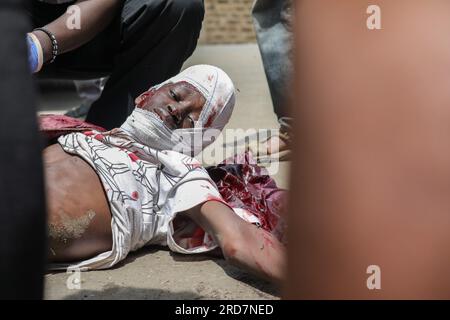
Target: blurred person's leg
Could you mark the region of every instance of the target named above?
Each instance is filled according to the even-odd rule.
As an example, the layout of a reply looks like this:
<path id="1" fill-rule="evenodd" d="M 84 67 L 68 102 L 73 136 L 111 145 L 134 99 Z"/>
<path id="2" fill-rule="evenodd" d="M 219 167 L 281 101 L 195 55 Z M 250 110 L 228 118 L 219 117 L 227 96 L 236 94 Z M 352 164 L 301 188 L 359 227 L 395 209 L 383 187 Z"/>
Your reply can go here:
<path id="1" fill-rule="evenodd" d="M 13 0 L 1 0 L 0 5 L 0 28 L 3 32 L 0 44 L 0 100 L 0 146 L 1 150 L 0 165 L 0 192 L 2 203 L 0 210 L 0 273 L 1 277 L 0 292 L 0 299 L 38 299 L 43 297 L 43 275 L 46 255 L 45 242 L 45 198 L 43 190 L 43 181 L 40 144 L 36 121 L 36 112 L 33 88 L 28 63 L 25 36 L 30 27 L 28 19 L 21 7 L 23 1 Z"/>
<path id="2" fill-rule="evenodd" d="M 439 0 L 421 1 L 417 0 L 375 1 L 381 8 L 382 30 L 368 30 L 366 10 L 374 1 L 340 1 L 304 0 L 298 2 L 296 21 L 296 81 L 294 106 L 296 138 L 291 190 L 295 190 L 291 205 L 289 247 L 289 280 L 286 284 L 285 298 L 450 298 L 450 142 L 450 2 Z M 369 290 L 367 268 L 373 265 L 379 266 L 381 271 L 381 290 Z"/>
<path id="3" fill-rule="evenodd" d="M 95 102 L 101 95 L 104 88 L 106 82 L 108 78 L 106 77 L 103 78 L 87 80 L 74 80 L 74 82 L 78 96 L 82 99 L 81 105 L 74 108 L 65 113 L 65 115 L 76 118 L 85 118 L 93 102 Z"/>
<path id="4" fill-rule="evenodd" d="M 274 153 L 279 150 L 284 150 L 289 148 L 292 123 L 292 119 L 288 109 L 288 89 L 291 83 L 293 68 L 292 54 L 293 40 L 292 30 L 293 20 L 292 0 L 256 0 L 252 11 L 256 35 L 272 99 L 274 110 L 280 125 L 280 134 L 279 138 L 273 137 L 274 142 L 267 145 L 269 153 Z"/>

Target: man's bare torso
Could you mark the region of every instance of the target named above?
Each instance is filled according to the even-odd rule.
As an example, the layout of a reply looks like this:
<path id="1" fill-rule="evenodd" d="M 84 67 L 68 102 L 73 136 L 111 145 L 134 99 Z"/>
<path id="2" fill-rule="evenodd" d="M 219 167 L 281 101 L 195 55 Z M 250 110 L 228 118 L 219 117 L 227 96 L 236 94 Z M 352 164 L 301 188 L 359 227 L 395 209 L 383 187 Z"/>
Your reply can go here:
<path id="1" fill-rule="evenodd" d="M 43 153 L 47 196 L 49 235 L 49 257 L 52 262 L 66 261 L 75 261 L 89 258 L 96 254 L 110 250 L 112 245 L 111 214 L 101 181 L 91 166 L 79 157 L 66 153 L 58 143 L 46 148 Z"/>

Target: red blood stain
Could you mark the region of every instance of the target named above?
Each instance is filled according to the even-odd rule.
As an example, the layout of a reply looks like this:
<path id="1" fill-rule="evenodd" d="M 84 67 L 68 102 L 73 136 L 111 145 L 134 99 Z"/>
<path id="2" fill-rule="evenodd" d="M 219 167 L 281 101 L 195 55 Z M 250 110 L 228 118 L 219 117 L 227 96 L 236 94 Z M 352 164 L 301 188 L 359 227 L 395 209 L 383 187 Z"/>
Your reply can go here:
<path id="1" fill-rule="evenodd" d="M 208 194 L 206 201 L 216 201 L 224 203 L 224 202 L 221 198 L 209 195 Z"/>
<path id="2" fill-rule="evenodd" d="M 91 136 L 95 133 L 92 131 L 87 131 L 83 133 L 85 134 L 83 135 L 90 136 Z"/>
<path id="3" fill-rule="evenodd" d="M 139 193 L 137 191 L 133 191 L 135 192 L 132 192 L 131 197 L 135 200 L 137 200 L 139 197 Z"/>
<path id="4" fill-rule="evenodd" d="M 277 187 L 275 181 L 257 166 L 255 161 L 248 152 L 234 157 L 214 168 L 207 168 L 208 172 L 216 184 L 223 199 L 230 206 L 234 208 L 240 208 L 245 210 L 258 218 L 262 229 L 271 233 L 280 241 L 284 243 L 282 240 L 285 236 L 284 229 L 280 227 L 284 225 L 283 221 L 280 217 L 280 211 L 284 208 L 287 197 L 287 192 Z"/>
<path id="5" fill-rule="evenodd" d="M 140 160 L 138 156 L 134 153 L 129 153 L 128 155 L 133 162 L 138 162 L 136 161 Z"/>
<path id="6" fill-rule="evenodd" d="M 203 245 L 203 240 L 198 238 L 190 238 L 188 241 L 188 245 L 190 249 L 195 248 Z"/>
<path id="7" fill-rule="evenodd" d="M 203 239 L 205 233 L 203 229 L 199 227 L 193 232 L 192 237 L 195 238 L 201 238 Z"/>
<path id="8" fill-rule="evenodd" d="M 101 132 L 106 130 L 105 129 L 83 121 L 66 116 L 62 115 L 40 115 L 38 118 L 40 131 L 49 139 L 54 139 L 66 134 L 73 132 L 79 132 L 84 134 L 90 132 L 94 130 Z"/>
<path id="9" fill-rule="evenodd" d="M 93 137 L 97 140 L 102 141 L 104 138 L 105 137 L 101 134 L 97 134 Z"/>
<path id="10" fill-rule="evenodd" d="M 204 126 L 206 127 L 210 127 L 215 119 L 215 118 L 217 114 L 217 110 L 213 110 L 211 114 L 208 118 L 205 125 Z"/>
<path id="11" fill-rule="evenodd" d="M 157 90 L 153 89 L 149 89 L 149 90 L 143 93 L 138 99 L 140 99 L 139 104 L 138 102 L 137 107 L 141 109 L 145 107 L 150 99 L 154 96 Z"/>

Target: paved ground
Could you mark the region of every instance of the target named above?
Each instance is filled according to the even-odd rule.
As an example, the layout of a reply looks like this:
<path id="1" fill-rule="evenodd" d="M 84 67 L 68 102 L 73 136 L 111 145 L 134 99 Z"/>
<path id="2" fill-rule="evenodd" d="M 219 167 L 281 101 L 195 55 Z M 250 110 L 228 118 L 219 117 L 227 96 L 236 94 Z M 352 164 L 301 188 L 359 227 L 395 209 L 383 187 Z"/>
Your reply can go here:
<path id="1" fill-rule="evenodd" d="M 163 248 L 152 248 L 141 250 L 127 258 L 122 264 L 111 270 L 90 272 L 81 274 L 81 289 L 68 289 L 66 283 L 71 275 L 64 273 L 50 273 L 46 275 L 46 299 L 278 299 L 276 288 L 226 264 L 224 260 L 207 258 L 200 256 L 184 256 L 173 254 Z M 228 128 L 277 128 L 276 119 L 272 110 L 271 101 L 258 50 L 256 45 L 227 45 L 225 46 L 201 46 L 186 64 L 187 66 L 200 63 L 216 65 L 222 68 L 230 75 L 239 91 L 236 108 Z M 78 98 L 72 93 L 55 93 L 41 97 L 40 109 L 46 112 L 61 112 L 79 104 Z M 287 188 L 288 163 L 281 163 L 279 172 L 274 177 L 280 187 Z"/>

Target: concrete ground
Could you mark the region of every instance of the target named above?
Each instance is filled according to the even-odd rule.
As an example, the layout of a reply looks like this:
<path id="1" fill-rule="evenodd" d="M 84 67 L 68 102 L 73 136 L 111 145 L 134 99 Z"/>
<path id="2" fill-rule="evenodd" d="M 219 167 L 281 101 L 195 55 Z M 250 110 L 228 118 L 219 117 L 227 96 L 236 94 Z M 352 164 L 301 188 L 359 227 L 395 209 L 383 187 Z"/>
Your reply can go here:
<path id="1" fill-rule="evenodd" d="M 120 265 L 110 270 L 81 273 L 80 289 L 69 289 L 67 285 L 74 278 L 71 274 L 61 273 L 47 273 L 46 278 L 45 298 L 50 299 L 278 299 L 279 295 L 277 289 L 272 285 L 230 266 L 223 260 L 200 256 L 186 256 L 174 254 L 163 248 L 145 248 L 131 255 Z M 249 43 L 249 45 L 234 45 L 200 46 L 187 62 L 186 66 L 197 64 L 211 64 L 222 68 L 230 75 L 239 91 L 236 107 L 228 128 L 277 128 L 276 118 L 273 112 L 270 96 L 257 46 Z M 79 104 L 79 100 L 74 92 L 57 92 L 52 94 L 46 94 L 40 97 L 40 110 L 46 113 L 60 113 Z M 281 188 L 288 188 L 288 163 L 281 163 L 278 172 L 273 176 Z"/>

